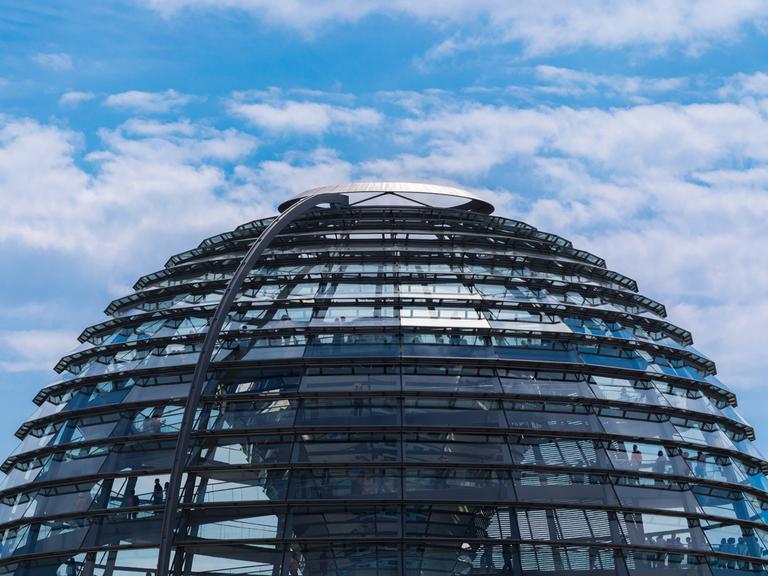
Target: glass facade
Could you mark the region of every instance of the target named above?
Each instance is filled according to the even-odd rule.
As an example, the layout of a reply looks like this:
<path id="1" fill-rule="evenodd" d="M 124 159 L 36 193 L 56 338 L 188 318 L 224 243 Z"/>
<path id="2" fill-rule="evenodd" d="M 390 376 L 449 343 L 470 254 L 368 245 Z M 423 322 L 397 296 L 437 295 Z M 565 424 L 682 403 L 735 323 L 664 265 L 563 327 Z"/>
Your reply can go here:
<path id="1" fill-rule="evenodd" d="M 690 333 L 665 321 L 665 307 L 639 294 L 633 280 L 606 268 L 603 260 L 524 223 L 493 216 L 490 204 L 453 188 L 399 183 L 362 183 L 323 189 L 348 195 L 350 206 L 320 208 L 290 223 L 249 272 L 219 332 L 180 476 L 171 478 L 173 458 L 196 363 L 212 317 L 244 254 L 274 219 L 252 222 L 202 242 L 198 248 L 172 257 L 164 269 L 138 279 L 134 293 L 107 306 L 108 319 L 82 332 L 81 346 L 57 363 L 58 378 L 35 396 L 37 410 L 17 432 L 21 444 L 1 465 L 6 477 L 0 491 L 0 574 L 81 576 L 156 575 L 162 520 L 173 512 L 172 575 L 363 576 L 416 575 L 655 574 L 726 575 L 768 573 L 768 483 L 751 428 L 736 412 L 736 396 L 715 377 L 714 363 L 694 349 Z M 177 506 L 167 506 L 168 483 L 179 480 L 181 489 Z"/>

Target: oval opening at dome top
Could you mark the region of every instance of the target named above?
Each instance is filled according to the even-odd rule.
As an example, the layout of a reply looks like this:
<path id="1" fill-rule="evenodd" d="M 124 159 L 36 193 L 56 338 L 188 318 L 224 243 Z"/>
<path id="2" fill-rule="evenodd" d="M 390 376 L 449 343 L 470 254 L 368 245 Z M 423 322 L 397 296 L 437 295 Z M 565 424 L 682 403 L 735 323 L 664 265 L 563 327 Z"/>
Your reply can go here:
<path id="1" fill-rule="evenodd" d="M 450 186 L 408 182 L 355 182 L 346 184 L 315 188 L 303 192 L 283 202 L 278 206 L 281 213 L 300 199 L 320 193 L 340 193 L 348 196 L 350 206 L 371 207 L 416 207 L 449 208 L 489 214 L 493 213 L 494 207 L 491 203 L 465 190 Z"/>

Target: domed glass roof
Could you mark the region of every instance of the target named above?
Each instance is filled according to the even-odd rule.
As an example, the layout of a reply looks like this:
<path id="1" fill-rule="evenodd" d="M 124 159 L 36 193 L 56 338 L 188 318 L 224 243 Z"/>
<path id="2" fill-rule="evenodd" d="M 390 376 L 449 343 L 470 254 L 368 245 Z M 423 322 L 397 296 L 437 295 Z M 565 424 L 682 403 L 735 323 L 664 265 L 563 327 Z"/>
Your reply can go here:
<path id="1" fill-rule="evenodd" d="M 18 429 L 19 447 L 1 464 L 6 477 L 0 489 L 0 574 L 110 576 L 133 574 L 323 576 L 481 576 L 562 574 L 720 576 L 765 573 L 768 560 L 768 488 L 765 461 L 753 444 L 754 430 L 736 413 L 736 396 L 715 377 L 715 363 L 693 348 L 691 333 L 669 322 L 663 305 L 639 293 L 635 282 L 564 239 L 514 220 L 489 215 L 493 206 L 461 189 L 423 184 L 361 183 L 314 189 L 282 204 L 282 215 L 252 222 L 208 239 L 136 281 L 133 292 L 108 304 L 106 320 L 83 330 L 80 348 L 58 361 L 59 379 L 41 388 L 34 400 L 39 409 Z"/>

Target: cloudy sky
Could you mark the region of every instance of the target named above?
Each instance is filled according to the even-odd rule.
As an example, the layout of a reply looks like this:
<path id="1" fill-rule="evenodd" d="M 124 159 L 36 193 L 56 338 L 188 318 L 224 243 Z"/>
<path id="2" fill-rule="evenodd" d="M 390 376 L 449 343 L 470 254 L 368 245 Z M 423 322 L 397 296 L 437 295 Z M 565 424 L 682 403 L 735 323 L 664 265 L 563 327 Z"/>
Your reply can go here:
<path id="1" fill-rule="evenodd" d="M 572 239 L 575 245 L 605 257 L 610 267 L 636 279 L 644 293 L 666 304 L 672 321 L 693 331 L 697 347 L 717 361 L 720 377 L 738 393 L 742 413 L 756 425 L 761 447 L 768 448 L 768 388 L 762 379 L 768 300 L 768 0 L 603 0 L 515 2 L 492 0 L 109 0 L 73 4 L 64 0 L 0 0 L 0 395 L 0 453 L 14 448 L 13 431 L 34 409 L 30 401 L 38 387 L 56 379 L 50 367 L 75 344 L 82 327 L 100 320 L 107 302 L 128 292 L 136 276 L 161 268 L 169 255 L 194 246 L 204 237 L 273 212 L 278 201 L 307 187 L 367 178 L 416 179 L 458 184 L 490 196 L 502 213 Z"/>

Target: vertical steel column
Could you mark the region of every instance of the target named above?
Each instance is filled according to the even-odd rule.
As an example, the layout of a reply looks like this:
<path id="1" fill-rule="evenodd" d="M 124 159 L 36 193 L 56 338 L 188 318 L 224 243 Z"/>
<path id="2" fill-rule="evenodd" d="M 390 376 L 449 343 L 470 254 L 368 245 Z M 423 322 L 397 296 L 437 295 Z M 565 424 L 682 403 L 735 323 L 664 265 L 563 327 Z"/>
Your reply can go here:
<path id="1" fill-rule="evenodd" d="M 177 513 L 181 479 L 184 472 L 191 436 L 194 426 L 195 413 L 205 385 L 209 367 L 218 337 L 236 296 L 243 284 L 247 276 L 263 253 L 270 245 L 276 236 L 292 222 L 312 209 L 323 203 L 346 206 L 349 202 L 346 195 L 334 193 L 323 193 L 304 198 L 289 207 L 272 222 L 254 242 L 242 260 L 226 288 L 210 322 L 194 371 L 175 450 L 162 524 L 157 569 L 157 576 L 167 576 L 173 542 L 175 518 Z"/>

